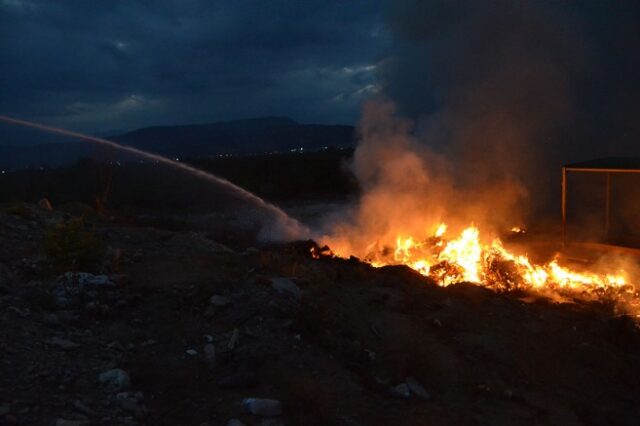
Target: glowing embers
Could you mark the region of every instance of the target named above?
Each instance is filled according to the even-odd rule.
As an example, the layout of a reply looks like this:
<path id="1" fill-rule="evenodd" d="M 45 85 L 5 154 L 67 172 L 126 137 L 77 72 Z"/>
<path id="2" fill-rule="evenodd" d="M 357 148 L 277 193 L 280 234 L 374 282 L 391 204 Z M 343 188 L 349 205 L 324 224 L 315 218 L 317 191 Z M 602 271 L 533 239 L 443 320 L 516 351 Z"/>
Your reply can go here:
<path id="1" fill-rule="evenodd" d="M 335 256 L 327 245 L 320 247 L 316 245 L 312 245 L 309 250 L 310 253 L 312 258 L 317 260 L 318 259 L 329 257 L 329 258 Z"/>
<path id="2" fill-rule="evenodd" d="M 526 234 L 527 230 L 523 228 L 518 226 L 513 226 L 510 230 L 512 233 L 517 234 Z"/>

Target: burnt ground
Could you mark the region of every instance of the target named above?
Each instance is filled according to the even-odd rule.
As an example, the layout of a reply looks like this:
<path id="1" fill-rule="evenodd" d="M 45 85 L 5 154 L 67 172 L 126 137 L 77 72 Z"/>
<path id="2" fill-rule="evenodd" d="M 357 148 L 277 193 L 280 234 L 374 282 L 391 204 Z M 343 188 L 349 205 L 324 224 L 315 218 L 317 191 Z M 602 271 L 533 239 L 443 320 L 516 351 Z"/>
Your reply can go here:
<path id="1" fill-rule="evenodd" d="M 640 332 L 629 318 L 615 316 L 606 304 L 565 303 L 559 304 L 521 294 L 498 294 L 468 283 L 442 288 L 404 267 L 375 269 L 354 260 L 311 259 L 310 243 L 228 248 L 190 229 L 170 230 L 91 217 L 86 223 L 108 248 L 91 272 L 108 275 L 113 284 L 76 287 L 58 276 L 43 253 L 43 235 L 64 213 L 30 208 L 0 215 L 0 423 L 33 425 L 132 424 L 161 425 L 224 425 L 234 418 L 247 425 L 637 425 L 640 408 Z M 281 400 L 283 413 L 271 420 L 245 412 L 240 402 L 249 396 Z M 129 374 L 130 383 L 102 384 L 99 375 L 117 367 Z M 407 377 L 430 395 L 401 394 Z"/>

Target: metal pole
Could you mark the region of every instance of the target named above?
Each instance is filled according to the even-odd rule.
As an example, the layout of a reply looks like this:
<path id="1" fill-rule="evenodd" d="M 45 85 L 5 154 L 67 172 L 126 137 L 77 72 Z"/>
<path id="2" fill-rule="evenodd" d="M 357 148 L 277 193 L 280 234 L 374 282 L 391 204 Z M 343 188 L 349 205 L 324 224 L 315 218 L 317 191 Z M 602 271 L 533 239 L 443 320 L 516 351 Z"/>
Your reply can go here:
<path id="1" fill-rule="evenodd" d="M 562 167 L 562 196 L 561 203 L 562 221 L 561 225 L 562 239 L 562 243 L 563 247 L 566 246 L 566 235 L 567 215 L 566 208 L 567 186 L 567 172 L 566 167 Z"/>
<path id="2" fill-rule="evenodd" d="M 606 238 L 609 234 L 610 224 L 610 220 L 611 198 L 611 173 L 607 173 L 606 178 L 605 202 L 605 213 L 604 234 Z"/>

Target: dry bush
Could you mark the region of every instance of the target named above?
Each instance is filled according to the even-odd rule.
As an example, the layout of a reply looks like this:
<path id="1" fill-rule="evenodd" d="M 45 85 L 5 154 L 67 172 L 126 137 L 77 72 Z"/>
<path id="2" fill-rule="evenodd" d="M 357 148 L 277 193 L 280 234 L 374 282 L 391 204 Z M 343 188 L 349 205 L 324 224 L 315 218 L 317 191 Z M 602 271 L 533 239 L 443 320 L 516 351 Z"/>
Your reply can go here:
<path id="1" fill-rule="evenodd" d="M 5 207 L 5 213 L 20 217 L 24 219 L 29 219 L 32 217 L 32 213 L 25 203 L 19 202 L 12 202 Z"/>
<path id="2" fill-rule="evenodd" d="M 69 271 L 85 271 L 95 267 L 99 261 L 104 251 L 102 242 L 98 235 L 85 225 L 83 218 L 79 217 L 59 223 L 52 228 L 46 231 L 44 241 L 46 254 L 50 262 L 52 272 L 59 273 Z"/>

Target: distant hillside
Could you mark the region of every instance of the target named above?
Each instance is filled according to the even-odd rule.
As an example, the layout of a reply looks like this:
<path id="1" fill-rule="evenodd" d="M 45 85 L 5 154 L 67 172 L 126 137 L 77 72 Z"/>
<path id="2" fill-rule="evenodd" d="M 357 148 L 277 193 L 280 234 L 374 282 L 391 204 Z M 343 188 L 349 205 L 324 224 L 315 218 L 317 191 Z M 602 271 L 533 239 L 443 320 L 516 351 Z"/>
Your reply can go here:
<path id="1" fill-rule="evenodd" d="M 115 141 L 167 155 L 176 156 L 194 155 L 201 156 L 223 153 L 240 154 L 251 154 L 288 151 L 302 147 L 306 150 L 319 150 L 326 146 L 343 147 L 352 145 L 355 130 L 350 126 L 300 124 L 288 118 L 264 118 L 195 125 L 150 127 L 137 130 L 113 138 Z"/>
<path id="2" fill-rule="evenodd" d="M 158 126 L 143 128 L 127 133 L 110 137 L 114 141 L 171 157 L 198 157 L 222 154 L 247 155 L 289 151 L 302 148 L 306 151 L 317 151 L 329 146 L 338 148 L 352 146 L 354 142 L 354 130 L 353 126 L 300 124 L 291 119 L 278 117 L 261 118 L 204 124 L 172 126 Z M 64 165 L 86 156 L 111 159 L 121 159 L 125 157 L 100 147 L 82 142 L 54 143 L 25 146 L 12 145 L 6 146 L 0 145 L 0 168 L 11 169 L 28 167 Z"/>

